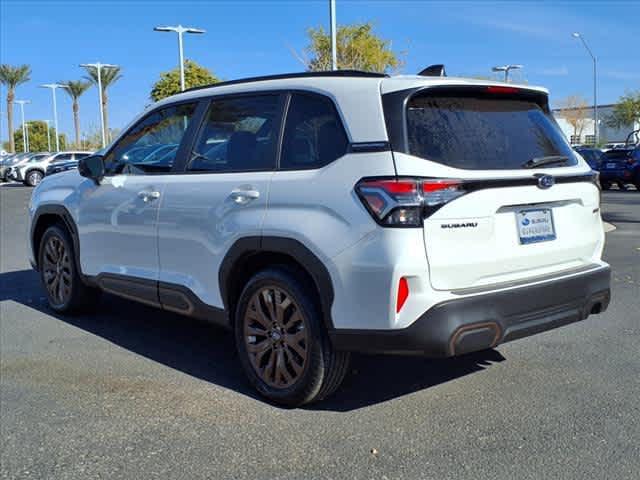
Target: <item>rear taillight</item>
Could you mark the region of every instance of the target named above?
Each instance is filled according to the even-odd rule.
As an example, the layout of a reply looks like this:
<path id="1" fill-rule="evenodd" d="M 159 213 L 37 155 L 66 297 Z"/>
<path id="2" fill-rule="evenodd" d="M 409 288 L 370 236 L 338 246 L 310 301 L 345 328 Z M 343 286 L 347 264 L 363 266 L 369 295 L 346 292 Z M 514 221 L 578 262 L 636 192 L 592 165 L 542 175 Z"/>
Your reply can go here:
<path id="1" fill-rule="evenodd" d="M 391 227 L 420 227 L 424 219 L 450 201 L 466 193 L 463 182 L 455 179 L 377 178 L 362 179 L 356 186 L 356 191 L 365 206 L 380 225 Z"/>

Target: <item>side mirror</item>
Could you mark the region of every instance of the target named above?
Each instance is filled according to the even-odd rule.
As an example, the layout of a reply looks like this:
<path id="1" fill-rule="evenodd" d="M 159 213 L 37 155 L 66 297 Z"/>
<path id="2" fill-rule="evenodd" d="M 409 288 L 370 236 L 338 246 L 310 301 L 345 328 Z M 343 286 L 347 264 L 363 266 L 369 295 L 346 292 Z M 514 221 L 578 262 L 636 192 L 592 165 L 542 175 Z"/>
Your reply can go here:
<path id="1" fill-rule="evenodd" d="M 97 183 L 103 178 L 105 174 L 104 157 L 101 155 L 93 155 L 80 159 L 78 165 L 78 172 L 83 176 L 89 178 L 93 180 Z"/>

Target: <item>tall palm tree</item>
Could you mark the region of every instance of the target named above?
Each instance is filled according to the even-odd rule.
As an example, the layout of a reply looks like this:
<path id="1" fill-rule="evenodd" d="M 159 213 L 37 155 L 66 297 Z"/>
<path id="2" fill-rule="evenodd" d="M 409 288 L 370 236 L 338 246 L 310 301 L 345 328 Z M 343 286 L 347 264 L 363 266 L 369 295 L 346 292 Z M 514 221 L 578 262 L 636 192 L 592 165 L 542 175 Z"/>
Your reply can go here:
<path id="1" fill-rule="evenodd" d="M 110 136 L 108 124 L 108 100 L 107 91 L 108 87 L 114 83 L 122 77 L 120 67 L 102 67 L 100 71 L 101 75 L 102 93 L 103 119 L 108 142 L 110 140 Z M 98 73 L 97 68 L 90 66 L 84 67 L 88 75 L 84 78 L 97 86 L 98 84 Z"/>
<path id="2" fill-rule="evenodd" d="M 0 82 L 7 87 L 7 116 L 10 151 L 15 154 L 15 145 L 13 131 L 13 106 L 15 98 L 15 88 L 20 85 L 30 80 L 31 69 L 28 65 L 14 66 L 3 64 L 0 67 Z"/>
<path id="3" fill-rule="evenodd" d="M 80 96 L 91 86 L 91 82 L 79 80 L 75 81 L 59 82 L 67 87 L 63 90 L 72 98 L 72 108 L 74 121 L 75 135 L 75 140 L 76 148 L 80 148 L 80 130 L 79 109 L 79 105 L 78 101 Z"/>

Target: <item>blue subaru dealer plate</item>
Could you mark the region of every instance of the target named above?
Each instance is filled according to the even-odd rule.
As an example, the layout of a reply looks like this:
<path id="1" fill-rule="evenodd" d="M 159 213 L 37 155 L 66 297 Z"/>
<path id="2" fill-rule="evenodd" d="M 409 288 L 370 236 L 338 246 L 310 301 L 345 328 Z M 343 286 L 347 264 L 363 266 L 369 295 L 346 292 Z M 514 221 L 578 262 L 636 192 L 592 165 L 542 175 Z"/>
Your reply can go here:
<path id="1" fill-rule="evenodd" d="M 516 212 L 516 218 L 520 244 L 528 244 L 553 240 L 556 239 L 553 217 L 551 209 L 529 209 Z"/>

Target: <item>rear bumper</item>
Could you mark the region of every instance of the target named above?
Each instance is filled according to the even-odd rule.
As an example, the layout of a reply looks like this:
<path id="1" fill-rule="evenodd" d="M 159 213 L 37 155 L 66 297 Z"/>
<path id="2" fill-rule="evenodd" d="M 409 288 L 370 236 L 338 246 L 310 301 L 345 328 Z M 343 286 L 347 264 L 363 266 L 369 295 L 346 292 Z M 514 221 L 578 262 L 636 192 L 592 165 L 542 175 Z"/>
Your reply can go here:
<path id="1" fill-rule="evenodd" d="M 633 175 L 631 171 L 627 170 L 620 170 L 616 171 L 601 171 L 599 177 L 600 181 L 608 181 L 613 182 L 617 181 L 630 182 L 633 180 Z"/>
<path id="2" fill-rule="evenodd" d="M 499 344 L 545 331 L 585 319 L 592 313 L 602 312 L 608 307 L 610 296 L 610 267 L 604 267 L 576 276 L 509 290 L 449 300 L 432 307 L 407 328 L 396 330 L 348 330 L 336 329 L 329 334 L 336 349 L 368 353 L 411 354 L 433 357 L 449 357 L 491 348 Z"/>

